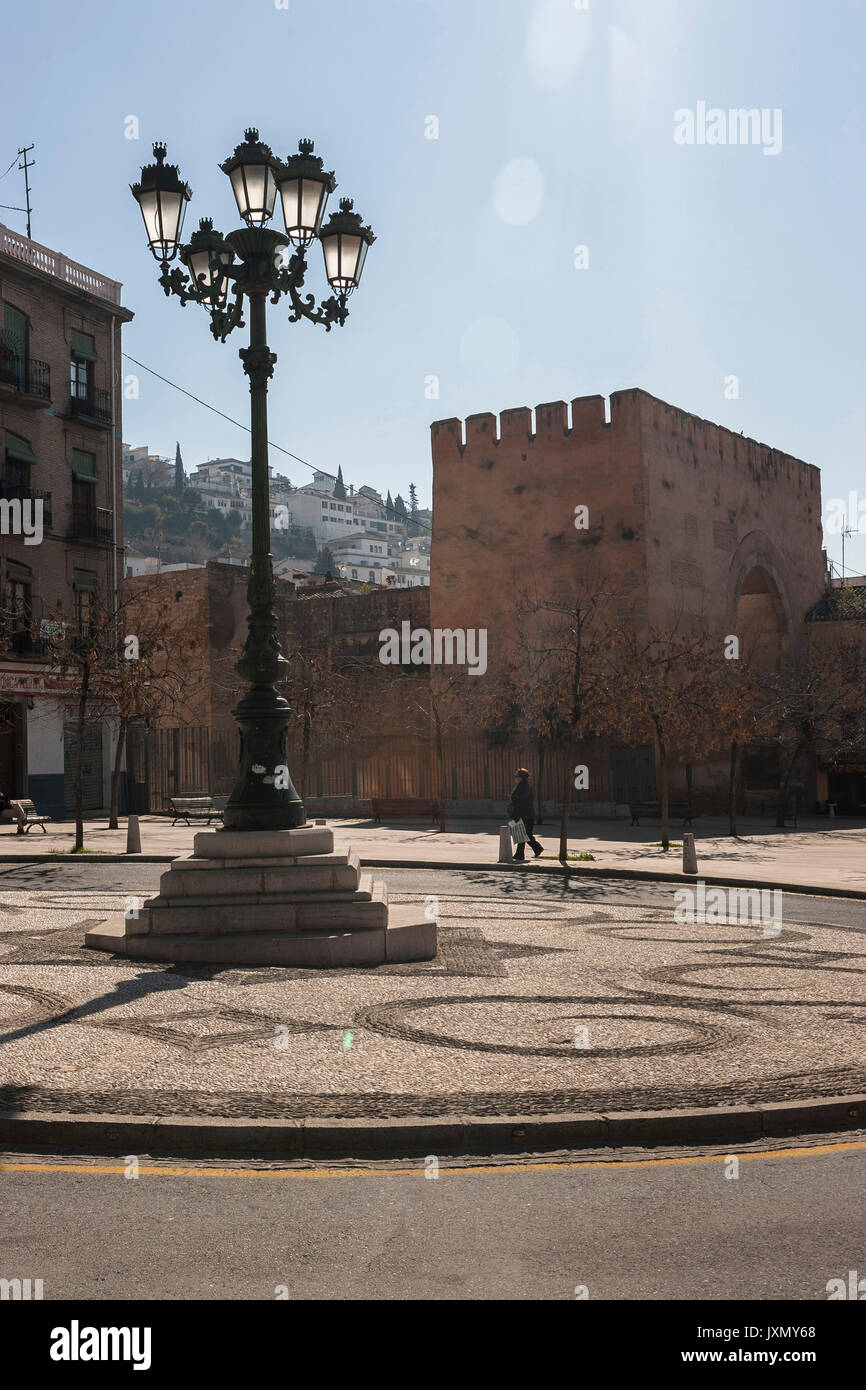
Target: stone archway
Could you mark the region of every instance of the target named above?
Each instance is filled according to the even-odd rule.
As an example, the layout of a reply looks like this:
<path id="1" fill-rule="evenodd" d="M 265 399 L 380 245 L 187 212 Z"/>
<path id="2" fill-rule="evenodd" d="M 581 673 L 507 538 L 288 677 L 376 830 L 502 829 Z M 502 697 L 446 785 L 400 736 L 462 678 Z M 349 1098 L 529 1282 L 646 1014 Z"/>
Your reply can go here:
<path id="1" fill-rule="evenodd" d="M 761 669 L 778 671 L 794 653 L 795 631 L 793 617 L 780 562 L 769 539 L 754 533 L 743 541 L 732 561 L 730 573 L 729 605 L 734 626 L 732 630 L 740 638 L 740 657 Z"/>
<path id="2" fill-rule="evenodd" d="M 789 627 L 781 592 L 772 574 L 760 564 L 755 564 L 745 576 L 738 592 L 736 628 L 740 638 L 740 656 L 752 665 L 770 671 L 778 671 L 790 654 L 791 646 Z"/>

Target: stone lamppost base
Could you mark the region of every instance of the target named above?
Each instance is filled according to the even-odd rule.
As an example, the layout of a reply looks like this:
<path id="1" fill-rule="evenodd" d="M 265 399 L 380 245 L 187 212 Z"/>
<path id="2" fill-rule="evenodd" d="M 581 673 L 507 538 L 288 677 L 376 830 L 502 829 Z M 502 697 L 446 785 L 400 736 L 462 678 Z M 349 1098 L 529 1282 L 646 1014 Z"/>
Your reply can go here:
<path id="1" fill-rule="evenodd" d="M 193 855 L 176 859 L 161 877 L 159 895 L 145 902 L 134 917 L 117 913 L 86 932 L 84 946 L 142 960 L 310 967 L 347 967 L 434 959 L 437 949 L 437 922 L 426 919 L 420 906 L 388 908 L 386 885 L 361 872 L 358 857 L 352 851 L 334 852 L 333 831 L 320 827 L 305 827 L 291 830 L 202 832 L 195 835 Z"/>

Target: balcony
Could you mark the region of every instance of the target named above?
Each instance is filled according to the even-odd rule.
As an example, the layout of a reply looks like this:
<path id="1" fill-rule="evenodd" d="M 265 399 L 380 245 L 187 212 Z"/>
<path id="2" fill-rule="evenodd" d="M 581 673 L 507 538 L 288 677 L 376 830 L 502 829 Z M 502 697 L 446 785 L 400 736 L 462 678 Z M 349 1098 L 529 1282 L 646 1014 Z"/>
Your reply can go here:
<path id="1" fill-rule="evenodd" d="M 109 509 L 73 504 L 72 508 L 68 534 L 68 539 L 106 543 L 111 543 L 113 539 L 112 515 Z"/>
<path id="2" fill-rule="evenodd" d="M 0 344 L 0 397 L 17 405 L 39 409 L 50 403 L 50 366 L 45 362 L 19 356 Z"/>
<path id="3" fill-rule="evenodd" d="M 69 414 L 85 423 L 101 426 L 110 426 L 112 421 L 112 405 L 111 394 L 109 390 L 81 383 L 73 382 L 70 389 Z"/>
<path id="4" fill-rule="evenodd" d="M 121 284 L 108 279 L 100 274 L 13 231 L 4 225 L 0 225 L 0 253 L 32 267 L 41 273 L 55 277 L 76 289 L 118 305 L 121 301 Z"/>
<path id="5" fill-rule="evenodd" d="M 45 644 L 35 636 L 31 627 L 23 625 L 19 627 L 8 626 L 4 634 L 0 634 L 0 657 L 4 657 L 8 660 L 15 658 L 31 658 L 44 657 L 46 653 Z"/>
<path id="6" fill-rule="evenodd" d="M 52 524 L 52 495 L 50 491 L 33 488 L 22 483 L 8 481 L 0 479 L 0 499 L 23 502 L 29 499 L 35 502 L 42 501 L 42 522 L 43 528 L 50 528 Z"/>
<path id="7" fill-rule="evenodd" d="M 40 597 L 33 596 L 14 611 L 6 610 L 0 618 L 0 660 L 11 661 L 23 658 L 32 659 L 43 658 L 48 654 L 44 636 L 45 621 L 42 617 L 43 603 Z"/>

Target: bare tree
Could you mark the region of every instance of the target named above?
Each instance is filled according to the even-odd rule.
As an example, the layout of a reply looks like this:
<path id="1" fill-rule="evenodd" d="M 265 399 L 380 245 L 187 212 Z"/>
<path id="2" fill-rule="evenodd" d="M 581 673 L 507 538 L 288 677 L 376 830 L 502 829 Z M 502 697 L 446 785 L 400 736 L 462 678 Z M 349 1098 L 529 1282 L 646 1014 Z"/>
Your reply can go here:
<path id="1" fill-rule="evenodd" d="M 654 750 L 659 801 L 661 805 L 661 840 L 664 851 L 670 847 L 670 777 L 674 755 L 689 750 L 705 751 L 717 735 L 716 700 L 720 654 L 719 646 L 700 626 L 699 619 L 686 622 L 680 614 L 666 629 L 648 628 L 642 631 L 624 623 L 613 632 L 609 656 L 609 678 L 612 697 L 603 710 L 603 727 L 617 733 L 626 742 L 651 742 Z"/>

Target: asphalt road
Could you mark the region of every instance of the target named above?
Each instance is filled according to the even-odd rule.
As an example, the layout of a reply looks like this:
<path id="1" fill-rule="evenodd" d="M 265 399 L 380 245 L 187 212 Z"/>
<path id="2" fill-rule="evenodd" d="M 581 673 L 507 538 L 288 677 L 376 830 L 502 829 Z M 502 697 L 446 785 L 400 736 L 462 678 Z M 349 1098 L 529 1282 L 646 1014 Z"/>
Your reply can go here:
<path id="1" fill-rule="evenodd" d="M 580 901 L 655 907 L 673 906 L 674 885 L 598 877 L 582 879 L 527 869 L 526 874 L 491 870 L 455 870 L 444 867 L 433 870 L 405 869 L 376 869 L 376 876 L 384 878 L 394 893 L 417 894 L 422 901 L 428 894 L 445 893 L 450 897 L 493 897 L 501 895 L 504 901 L 560 901 L 566 895 Z M 82 894 L 82 908 L 87 906 L 87 896 L 111 893 L 148 896 L 158 892 L 160 875 L 168 866 L 157 864 L 93 864 L 83 861 L 56 864 L 0 864 L 0 894 L 21 890 Z M 866 903 L 854 900 L 785 893 L 783 906 L 785 921 L 848 926 L 866 932 Z"/>
<path id="2" fill-rule="evenodd" d="M 828 1300 L 827 1281 L 866 1269 L 866 1223 L 862 1199 L 866 1170 L 866 1138 L 858 1134 L 769 1155 L 741 1148 L 737 1177 L 729 1158 L 677 1154 L 629 1163 L 508 1159 L 486 1170 L 440 1166 L 438 1179 L 425 1178 L 425 1161 L 371 1169 L 196 1164 L 178 1168 L 141 1158 L 138 1178 L 124 1177 L 122 1160 L 3 1155 L 0 1170 L 0 1276 L 42 1278 L 45 1299 L 270 1300 L 281 1294 L 290 1299 L 507 1300 L 574 1300 L 581 1289 L 593 1300 Z"/>

